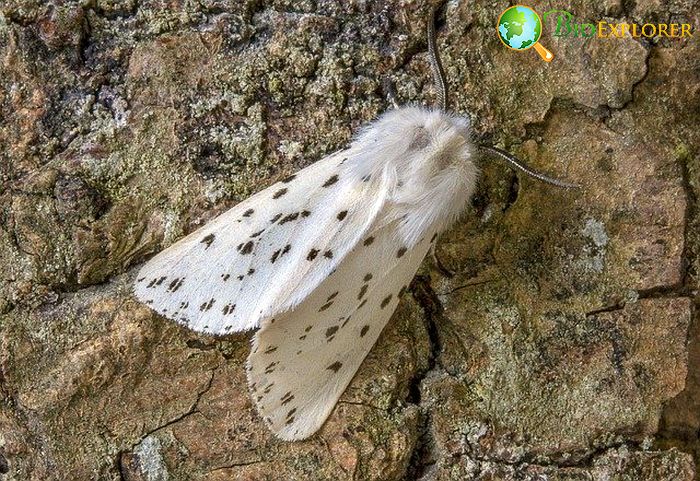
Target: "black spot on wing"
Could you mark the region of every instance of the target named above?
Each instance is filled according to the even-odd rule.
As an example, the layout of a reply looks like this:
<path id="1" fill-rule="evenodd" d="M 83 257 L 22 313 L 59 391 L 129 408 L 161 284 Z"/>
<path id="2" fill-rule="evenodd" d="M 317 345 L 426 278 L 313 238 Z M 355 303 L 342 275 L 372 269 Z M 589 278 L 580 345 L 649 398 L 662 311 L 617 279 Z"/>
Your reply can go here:
<path id="1" fill-rule="evenodd" d="M 274 193 L 272 198 L 275 199 L 277 199 L 281 197 L 287 193 L 289 189 L 285 188 L 281 188 L 283 189 L 280 189 Z"/>
<path id="2" fill-rule="evenodd" d="M 339 327 L 337 326 L 332 326 L 327 329 L 325 333 L 326 338 L 329 338 L 333 336 L 338 331 Z"/>
<path id="3" fill-rule="evenodd" d="M 284 217 L 279 221 L 279 225 L 282 225 L 288 222 L 296 220 L 299 216 L 299 212 L 295 212 L 287 215 Z"/>
<path id="4" fill-rule="evenodd" d="M 340 292 L 336 291 L 330 295 L 327 299 L 327 302 L 332 300 L 336 298 L 339 293 Z"/>
<path id="5" fill-rule="evenodd" d="M 400 258 L 406 253 L 407 249 L 406 247 L 401 247 L 397 252 L 397 258 Z"/>
<path id="6" fill-rule="evenodd" d="M 432 237 L 430 241 L 432 244 L 435 241 L 438 235 L 436 232 Z"/>
<path id="7" fill-rule="evenodd" d="M 271 223 L 275 223 L 276 222 L 281 218 L 283 214 L 281 213 L 277 213 L 270 221 Z"/>
<path id="8" fill-rule="evenodd" d="M 184 277 L 182 278 L 177 278 L 172 281 L 169 285 L 167 289 L 167 290 L 171 292 L 175 292 L 183 285 L 184 281 Z"/>
<path id="9" fill-rule="evenodd" d="M 366 238 L 363 243 L 364 246 L 368 246 L 372 244 L 374 242 L 375 238 L 373 236 L 369 236 L 371 237 Z"/>
<path id="10" fill-rule="evenodd" d="M 332 306 L 333 305 L 333 301 L 329 301 L 320 307 L 318 312 L 322 312 L 326 310 Z"/>
<path id="11" fill-rule="evenodd" d="M 390 294 L 382 300 L 380 306 L 380 308 L 384 308 L 388 305 L 392 298 L 393 297 L 392 294 Z"/>
<path id="12" fill-rule="evenodd" d="M 337 174 L 332 176 L 323 184 L 323 187 L 328 187 L 334 184 L 338 181 L 338 176 Z"/>
<path id="13" fill-rule="evenodd" d="M 363 280 L 366 282 L 369 282 L 373 277 L 374 276 L 370 273 L 368 273 L 364 276 Z"/>
<path id="14" fill-rule="evenodd" d="M 252 251 L 254 246 L 254 242 L 252 241 L 248 241 L 248 242 L 244 244 L 240 251 L 241 254 L 244 255 L 250 254 Z"/>
<path id="15" fill-rule="evenodd" d="M 340 212 L 337 214 L 337 219 L 340 221 L 344 220 L 346 217 L 348 212 L 349 211 L 345 210 Z"/>
<path id="16" fill-rule="evenodd" d="M 368 289 L 368 284 L 365 284 L 361 286 L 357 299 L 360 300 L 362 300 L 366 293 Z"/>
<path id="17" fill-rule="evenodd" d="M 249 217 L 254 213 L 254 209 L 248 209 L 241 215 L 244 217 Z"/>
<path id="18" fill-rule="evenodd" d="M 200 311 L 208 311 L 214 305 L 215 301 L 214 297 L 207 302 L 202 303 L 200 306 Z"/>
<path id="19" fill-rule="evenodd" d="M 206 249 L 208 249 L 211 245 L 213 242 L 215 238 L 215 234 L 211 233 L 201 239 L 200 243 L 206 244 L 205 250 Z"/>
<path id="20" fill-rule="evenodd" d="M 327 367 L 326 369 L 328 370 L 332 370 L 333 372 L 337 373 L 342 366 L 342 363 L 338 361 L 335 362 Z"/>
<path id="21" fill-rule="evenodd" d="M 295 179 L 296 177 L 296 175 L 294 174 L 285 178 L 280 182 L 284 183 L 288 183 Z"/>
<path id="22" fill-rule="evenodd" d="M 305 218 L 309 216 L 310 216 L 311 212 L 307 210 L 303 210 L 301 213 L 301 215 L 304 219 Z"/>
<path id="23" fill-rule="evenodd" d="M 309 261 L 313 261 L 317 256 L 319 252 L 319 250 L 317 249 L 311 249 L 308 254 L 307 256 L 307 260 Z"/>
<path id="24" fill-rule="evenodd" d="M 360 337 L 364 337 L 368 331 L 370 327 L 369 325 L 364 325 L 361 330 L 360 333 Z"/>
<path id="25" fill-rule="evenodd" d="M 333 258 L 333 252 L 330 250 L 328 250 L 323 253 L 324 257 L 329 259 Z"/>

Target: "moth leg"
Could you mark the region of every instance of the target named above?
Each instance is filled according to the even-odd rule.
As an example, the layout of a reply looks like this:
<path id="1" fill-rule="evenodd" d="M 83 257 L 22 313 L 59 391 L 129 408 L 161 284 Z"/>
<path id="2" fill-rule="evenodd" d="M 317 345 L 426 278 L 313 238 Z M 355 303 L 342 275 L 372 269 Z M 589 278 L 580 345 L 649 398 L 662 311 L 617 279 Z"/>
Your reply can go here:
<path id="1" fill-rule="evenodd" d="M 451 278 L 456 274 L 446 267 L 444 265 L 440 260 L 436 252 L 436 245 L 435 243 L 430 246 L 430 255 L 436 267 L 444 277 Z"/>

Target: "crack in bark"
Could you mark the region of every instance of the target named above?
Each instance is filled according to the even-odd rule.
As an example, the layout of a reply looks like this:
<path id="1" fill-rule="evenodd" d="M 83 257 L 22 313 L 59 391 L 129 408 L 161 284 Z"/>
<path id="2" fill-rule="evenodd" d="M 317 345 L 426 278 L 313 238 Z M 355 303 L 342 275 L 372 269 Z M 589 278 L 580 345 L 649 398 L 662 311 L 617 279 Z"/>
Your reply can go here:
<path id="1" fill-rule="evenodd" d="M 263 463 L 266 462 L 262 459 L 255 459 L 257 460 L 242 462 L 234 463 L 226 465 L 219 466 L 215 468 L 211 469 L 206 472 L 213 473 L 219 471 L 240 467 L 252 465 Z"/>
<path id="2" fill-rule="evenodd" d="M 409 396 L 407 400 L 422 408 L 420 387 L 423 381 L 430 373 L 440 369 L 439 358 L 442 347 L 436 322 L 436 317 L 439 317 L 443 309 L 441 302 L 432 287 L 428 276 L 419 275 L 413 280 L 411 289 L 414 298 L 423 311 L 423 315 L 430 344 L 430 355 L 428 361 L 428 368 L 422 372 L 418 371 L 409 384 Z M 425 409 L 420 409 L 418 432 L 418 438 L 410 457 L 405 479 L 418 479 L 422 477 L 430 466 L 434 465 L 431 454 L 433 450 L 434 441 L 431 432 L 431 416 Z"/>
<path id="3" fill-rule="evenodd" d="M 698 172 L 693 172 L 689 164 L 698 158 L 690 151 L 680 159 L 682 185 L 687 201 L 684 227 L 682 260 L 684 269 L 681 284 L 678 288 L 694 301 L 691 305 L 691 322 L 700 322 L 700 295 L 698 291 L 698 283 L 697 260 L 700 253 L 700 246 L 693 237 L 700 226 L 700 192 L 693 185 L 693 177 Z M 697 467 L 700 457 L 698 453 L 698 446 L 700 442 L 700 435 L 695 426 L 686 424 L 680 429 L 672 423 L 669 425 L 668 418 L 673 419 L 675 410 L 684 409 L 683 403 L 677 403 L 677 399 L 681 400 L 697 396 L 699 387 L 692 379 L 697 378 L 697 367 L 688 361 L 687 369 L 686 382 L 683 390 L 665 403 L 659 415 L 659 426 L 655 438 L 657 444 L 676 447 L 680 451 L 691 455 Z M 697 329 L 691 325 L 688 332 L 687 344 L 689 361 L 693 358 L 694 354 L 691 347 L 697 340 Z M 658 289 L 650 291 L 649 295 L 663 294 L 663 290 Z M 700 480 L 700 472 L 695 476 Z"/>
<path id="4" fill-rule="evenodd" d="M 418 373 L 411 382 L 409 398 L 413 402 L 420 404 L 420 384 L 427 374 L 436 369 L 439 363 L 438 360 L 439 355 L 442 350 L 442 346 L 436 322 L 436 318 L 442 313 L 443 307 L 441 302 L 433 289 L 428 276 L 419 275 L 412 281 L 412 290 L 413 296 L 423 311 L 426 327 L 431 349 L 428 361 L 428 368 L 422 373 Z"/>
<path id="5" fill-rule="evenodd" d="M 645 289 L 636 290 L 636 300 L 651 299 L 665 299 L 692 298 L 694 293 L 687 285 L 679 284 L 680 285 L 661 286 L 657 286 Z M 599 307 L 586 312 L 584 316 L 588 317 L 603 313 L 613 312 L 623 310 L 630 304 L 637 302 L 621 300 L 617 302 L 609 305 Z"/>
<path id="6" fill-rule="evenodd" d="M 623 310 L 626 306 L 626 302 L 622 302 L 609 305 L 594 309 L 585 313 L 586 317 L 594 316 L 602 313 L 606 313 L 618 311 Z"/>
<path id="7" fill-rule="evenodd" d="M 700 214 L 698 206 L 698 197 L 700 194 L 694 190 L 691 179 L 693 174 L 688 164 L 693 160 L 692 154 L 689 154 L 690 159 L 686 157 L 679 159 L 681 163 L 681 181 L 682 187 L 686 195 L 687 202 L 686 206 L 683 241 L 684 242 L 682 254 L 683 268 L 684 270 L 681 282 L 684 290 L 690 294 L 697 285 L 693 286 L 697 279 L 697 273 L 691 259 L 696 259 L 699 254 L 700 247 L 691 241 L 692 232 L 700 223 Z M 697 295 L 697 291 L 693 294 Z"/>
<path id="8" fill-rule="evenodd" d="M 622 111 L 635 102 L 635 94 L 638 87 L 645 82 L 650 72 L 650 61 L 654 47 L 653 45 L 647 42 L 638 41 L 645 49 L 646 53 L 644 60 L 645 69 L 640 79 L 632 83 L 630 90 L 630 99 L 625 102 L 619 107 L 612 107 L 606 104 L 606 107 L 613 111 Z"/>
<path id="9" fill-rule="evenodd" d="M 132 444 L 130 451 L 132 451 L 143 441 L 150 436 L 161 430 L 171 426 L 194 414 L 199 412 L 197 408 L 199 403 L 204 395 L 209 391 L 212 385 L 218 366 L 211 370 L 210 377 L 204 388 L 197 393 L 197 397 L 188 410 L 184 413 L 179 415 L 174 418 L 142 435 L 138 441 Z"/>
<path id="10" fill-rule="evenodd" d="M 142 443 L 145 439 L 161 430 L 171 426 L 194 414 L 199 412 L 197 408 L 199 403 L 204 395 L 211 389 L 215 374 L 219 367 L 219 365 L 211 370 L 210 376 L 204 388 L 198 392 L 195 400 L 187 411 L 145 433 L 127 450 L 120 451 L 117 455 L 116 460 L 116 466 L 119 476 L 122 481 L 129 479 L 127 473 L 128 469 L 124 462 L 131 462 L 129 458 L 134 458 L 134 451 L 137 446 Z"/>

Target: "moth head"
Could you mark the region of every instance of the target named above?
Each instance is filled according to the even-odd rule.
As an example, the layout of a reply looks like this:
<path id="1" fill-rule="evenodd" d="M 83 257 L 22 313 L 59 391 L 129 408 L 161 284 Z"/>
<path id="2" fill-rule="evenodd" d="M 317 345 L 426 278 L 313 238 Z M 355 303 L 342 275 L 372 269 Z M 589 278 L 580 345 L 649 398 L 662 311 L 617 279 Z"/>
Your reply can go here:
<path id="1" fill-rule="evenodd" d="M 437 94 L 437 107 L 443 111 L 447 111 L 449 107 L 449 101 L 447 84 L 439 52 L 436 46 L 435 14 L 437 9 L 432 9 L 427 28 L 428 55 Z M 476 145 L 476 151 L 481 158 L 494 157 L 505 161 L 511 167 L 539 180 L 549 184 L 564 188 L 578 188 L 578 185 L 550 177 L 531 168 L 515 156 L 506 151 L 491 146 L 481 145 Z"/>
<path id="2" fill-rule="evenodd" d="M 429 110 L 408 107 L 401 109 L 400 129 L 404 143 L 398 158 L 396 174 L 399 188 L 410 188 L 414 186 L 421 186 L 439 184 L 444 177 L 459 176 L 466 170 L 476 176 L 476 168 L 474 164 L 473 145 L 470 139 L 470 128 L 467 119 L 439 110 Z"/>

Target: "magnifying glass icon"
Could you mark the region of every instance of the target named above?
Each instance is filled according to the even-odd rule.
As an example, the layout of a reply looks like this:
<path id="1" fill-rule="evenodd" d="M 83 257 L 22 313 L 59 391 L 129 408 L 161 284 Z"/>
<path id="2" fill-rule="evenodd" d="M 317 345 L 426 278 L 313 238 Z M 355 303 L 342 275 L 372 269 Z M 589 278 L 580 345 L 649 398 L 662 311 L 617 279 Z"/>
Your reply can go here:
<path id="1" fill-rule="evenodd" d="M 549 62 L 553 61 L 554 55 L 539 42 L 542 32 L 542 22 L 539 16 L 532 8 L 521 5 L 515 5 L 504 10 L 499 17 L 497 25 L 498 36 L 504 45 L 511 49 L 520 51 L 527 50 L 534 47 L 537 52 L 544 61 Z"/>

